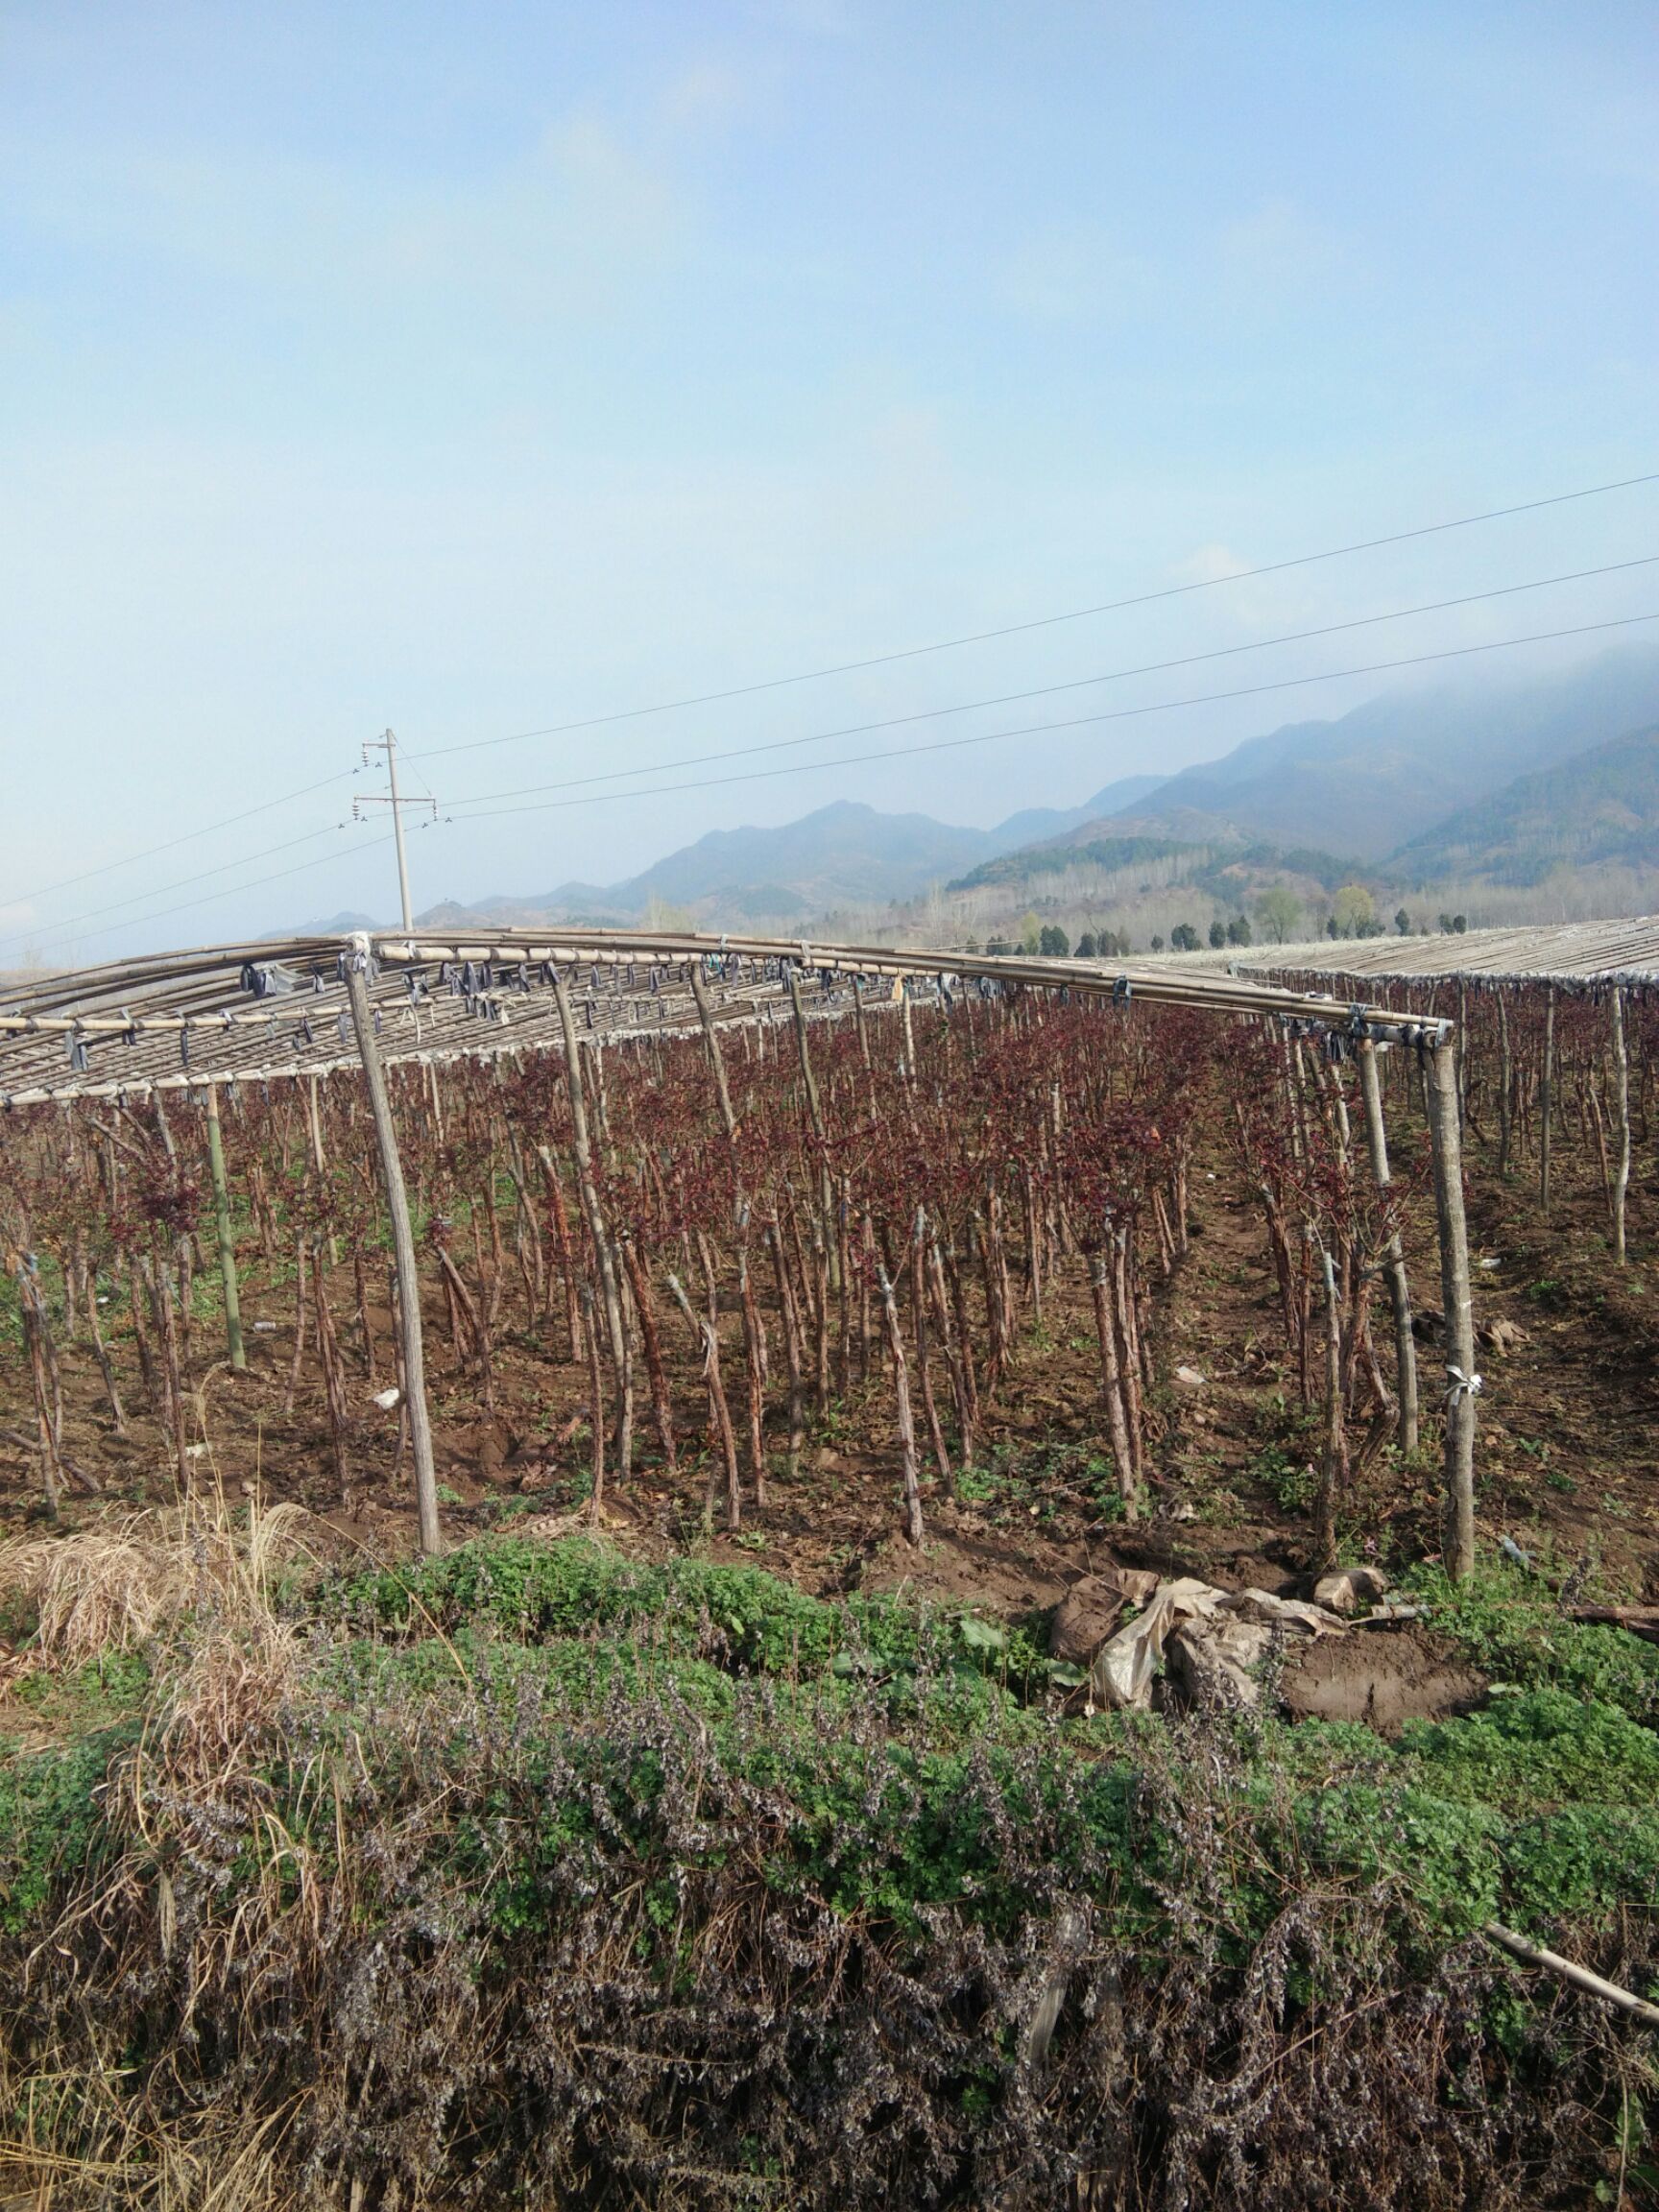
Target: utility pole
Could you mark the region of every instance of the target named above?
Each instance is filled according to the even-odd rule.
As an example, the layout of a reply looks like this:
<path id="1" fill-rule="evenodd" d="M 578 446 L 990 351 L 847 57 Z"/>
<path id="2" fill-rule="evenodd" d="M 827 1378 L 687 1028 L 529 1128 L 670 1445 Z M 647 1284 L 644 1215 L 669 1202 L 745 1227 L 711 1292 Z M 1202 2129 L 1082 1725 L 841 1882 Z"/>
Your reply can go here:
<path id="1" fill-rule="evenodd" d="M 388 728 L 381 738 L 363 742 L 363 760 L 367 766 L 371 751 L 379 750 L 386 754 L 389 794 L 360 794 L 353 802 L 353 818 L 362 819 L 360 808 L 366 805 L 385 804 L 390 805 L 393 818 L 399 887 L 402 929 L 413 932 L 413 922 L 401 806 L 412 802 L 400 800 L 397 777 L 397 742 L 393 732 Z M 433 817 L 437 817 L 437 802 L 430 800 L 414 803 L 431 805 Z"/>

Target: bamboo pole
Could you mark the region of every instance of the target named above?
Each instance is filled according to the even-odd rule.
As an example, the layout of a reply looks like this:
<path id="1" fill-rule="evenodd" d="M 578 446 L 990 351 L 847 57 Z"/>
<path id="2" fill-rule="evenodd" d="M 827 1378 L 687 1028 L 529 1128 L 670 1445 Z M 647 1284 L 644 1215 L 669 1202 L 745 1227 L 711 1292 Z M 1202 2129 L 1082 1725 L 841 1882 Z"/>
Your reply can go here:
<path id="1" fill-rule="evenodd" d="M 1620 2008 L 1650 2027 L 1659 2027 L 1659 2008 L 1626 1988 L 1552 1951 L 1534 1945 L 1501 1924 L 1488 1923 L 1483 1932 L 1487 1938 L 1521 1961 L 1547 1971 L 1579 1989 Z"/>
<path id="2" fill-rule="evenodd" d="M 231 1216 L 216 1086 L 209 1084 L 206 1091 L 206 1129 L 225 1310 L 228 1347 L 233 1372 L 246 1371 L 246 1358 L 240 1311 L 239 1291 Z"/>
<path id="3" fill-rule="evenodd" d="M 348 995 L 366 1080 L 392 1230 L 398 1299 L 405 1396 L 413 1453 L 421 1549 L 425 1555 L 434 1556 L 444 1548 L 437 1505 L 435 1463 L 425 1391 L 418 1262 L 396 1130 L 375 1038 L 365 974 L 352 963 L 347 973 Z"/>
<path id="4" fill-rule="evenodd" d="M 1447 1041 L 1431 1050 L 1429 1091 L 1434 1195 L 1441 1264 L 1448 1389 L 1446 1403 L 1443 1563 L 1451 1578 L 1463 1579 L 1474 1565 L 1474 1451 L 1477 1397 L 1480 1384 L 1476 1367 L 1470 1271 L 1464 1203 L 1455 1047 Z"/>
<path id="5" fill-rule="evenodd" d="M 1398 1226 L 1390 1232 L 1384 1255 L 1394 1322 L 1398 1402 L 1398 1439 L 1402 1452 L 1415 1453 L 1419 1440 L 1418 1378 L 1409 1286 Z M 1368 1039 L 1361 1042 L 1358 1051 L 1370 1164 L 1379 1191 L 1386 1198 L 1392 1184 L 1376 1046 Z"/>

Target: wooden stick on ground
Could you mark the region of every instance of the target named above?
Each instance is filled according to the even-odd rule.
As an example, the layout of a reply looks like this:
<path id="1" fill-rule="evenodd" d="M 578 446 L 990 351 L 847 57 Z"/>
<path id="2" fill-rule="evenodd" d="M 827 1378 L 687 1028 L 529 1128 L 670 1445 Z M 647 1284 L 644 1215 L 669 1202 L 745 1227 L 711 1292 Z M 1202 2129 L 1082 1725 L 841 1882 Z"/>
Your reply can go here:
<path id="1" fill-rule="evenodd" d="M 1659 2027 L 1659 2008 L 1627 1989 L 1550 1950 L 1531 1944 L 1515 1933 L 1494 1922 L 1483 1930 L 1487 1938 L 1521 1961 L 1548 1971 L 1587 1993 L 1626 2011 L 1648 2026 Z"/>

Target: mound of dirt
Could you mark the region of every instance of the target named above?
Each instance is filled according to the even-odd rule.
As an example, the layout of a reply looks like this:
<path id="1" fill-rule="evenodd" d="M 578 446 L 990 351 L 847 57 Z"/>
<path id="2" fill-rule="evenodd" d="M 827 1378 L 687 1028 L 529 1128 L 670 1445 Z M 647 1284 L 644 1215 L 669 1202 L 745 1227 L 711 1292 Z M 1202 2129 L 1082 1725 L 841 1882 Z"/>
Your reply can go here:
<path id="1" fill-rule="evenodd" d="M 1462 1658 L 1448 1639 L 1431 1631 L 1409 1628 L 1362 1630 L 1320 1638 L 1292 1651 L 1281 1674 L 1281 1697 L 1293 1717 L 1364 1722 L 1382 1736 L 1392 1735 L 1409 1719 L 1439 1719 L 1469 1712 L 1485 1700 L 1488 1679 Z"/>

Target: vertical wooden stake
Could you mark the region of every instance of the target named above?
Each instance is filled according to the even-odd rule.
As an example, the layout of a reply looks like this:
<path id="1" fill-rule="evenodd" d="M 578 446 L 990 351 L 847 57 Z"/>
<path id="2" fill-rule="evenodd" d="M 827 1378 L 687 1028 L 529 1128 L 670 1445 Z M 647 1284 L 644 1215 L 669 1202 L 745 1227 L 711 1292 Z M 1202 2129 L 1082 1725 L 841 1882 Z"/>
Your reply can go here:
<path id="1" fill-rule="evenodd" d="M 852 986 L 856 1032 L 863 1066 L 868 1072 L 873 1065 L 862 990 L 862 976 L 855 973 L 852 977 Z"/>
<path id="2" fill-rule="evenodd" d="M 1138 1520 L 1136 1469 L 1124 1407 L 1121 1372 L 1115 1321 L 1112 1314 L 1113 1280 L 1106 1253 L 1096 1250 L 1091 1261 L 1091 1286 L 1102 1367 L 1102 1388 L 1119 1492 L 1125 1505 L 1125 1521 Z"/>
<path id="3" fill-rule="evenodd" d="M 822 1143 L 825 1131 L 820 1100 L 810 1056 L 806 1022 L 795 967 L 792 961 L 787 967 L 787 981 L 797 1034 L 800 1061 L 806 1095 L 809 1118 L 815 1135 Z"/>
<path id="4" fill-rule="evenodd" d="M 1628 1061 L 1624 1017 L 1624 995 L 1623 986 L 1615 985 L 1611 1004 L 1612 1040 L 1615 1070 L 1620 1152 L 1613 1191 L 1614 1258 L 1617 1264 L 1626 1263 L 1626 1201 L 1631 1161 L 1631 1127 L 1629 1102 Z"/>
<path id="5" fill-rule="evenodd" d="M 1398 1227 L 1390 1235 L 1384 1254 L 1394 1319 L 1399 1407 L 1398 1438 L 1402 1452 L 1414 1453 L 1419 1443 L 1418 1382 L 1409 1288 Z M 1391 1183 L 1376 1044 L 1368 1038 L 1358 1046 L 1371 1166 L 1379 1191 L 1386 1196 Z"/>
<path id="6" fill-rule="evenodd" d="M 617 1388 L 617 1470 L 619 1479 L 626 1480 L 631 1473 L 633 1397 L 632 1364 L 612 1245 L 607 1234 L 596 1185 L 586 1105 L 581 1051 L 564 971 L 555 967 L 553 979 L 556 1002 L 561 1022 L 572 1118 L 572 1138 L 583 1204 L 594 1248 L 608 1336 Z"/>
<path id="7" fill-rule="evenodd" d="M 737 1131 L 737 1118 L 732 1102 L 723 1056 L 713 1022 L 713 1017 L 700 960 L 693 960 L 688 969 L 691 992 L 695 1002 L 717 1089 L 720 1111 L 728 1141 L 734 1144 Z"/>
<path id="8" fill-rule="evenodd" d="M 876 1272 L 894 1368 L 898 1435 L 901 1452 L 905 1537 L 918 1548 L 924 1541 L 925 1527 L 919 1485 L 919 1469 L 905 1354 L 892 1285 L 884 1268 L 878 1262 Z"/>
<path id="9" fill-rule="evenodd" d="M 1336 1510 L 1338 1495 L 1346 1486 L 1347 1460 L 1341 1367 L 1340 1306 L 1332 1256 L 1310 1226 L 1308 1236 L 1317 1252 L 1325 1288 L 1325 1434 L 1313 1508 L 1313 1551 L 1321 1572 L 1334 1566 L 1336 1558 Z"/>
<path id="10" fill-rule="evenodd" d="M 392 1229 L 398 1299 L 405 1396 L 413 1452 L 421 1549 L 425 1555 L 436 1555 L 444 1548 L 438 1511 L 434 1455 L 425 1392 L 418 1262 L 396 1131 L 374 1033 L 365 976 L 353 966 L 348 965 L 347 989 L 368 1090 Z"/>
<path id="11" fill-rule="evenodd" d="M 1552 982 L 1547 988 L 1544 1048 L 1540 1084 L 1540 1203 L 1543 1212 L 1547 1217 L 1551 1209 L 1551 1157 L 1554 1045 L 1555 991 Z"/>
<path id="12" fill-rule="evenodd" d="M 246 1363 L 231 1218 L 216 1086 L 209 1083 L 206 1094 L 206 1120 L 210 1174 L 214 1198 L 218 1247 L 223 1286 L 228 1345 L 232 1371 L 245 1372 Z"/>
<path id="13" fill-rule="evenodd" d="M 1464 1209 L 1455 1051 L 1449 1039 L 1432 1047 L 1429 1089 L 1434 1193 L 1440 1252 L 1448 1382 L 1445 1443 L 1445 1480 L 1443 1563 L 1454 1580 L 1467 1576 L 1474 1564 L 1474 1450 L 1478 1385 L 1466 1219 Z"/>
<path id="14" fill-rule="evenodd" d="M 785 972 L 797 1037 L 799 1058 L 806 1097 L 809 1120 L 819 1147 L 822 1205 L 826 1238 L 829 1241 L 830 1282 L 838 1289 L 841 1282 L 838 1245 L 834 1236 L 834 1201 L 826 1148 L 826 1131 L 809 1048 L 807 1025 L 794 961 L 785 961 Z"/>

